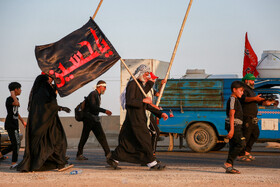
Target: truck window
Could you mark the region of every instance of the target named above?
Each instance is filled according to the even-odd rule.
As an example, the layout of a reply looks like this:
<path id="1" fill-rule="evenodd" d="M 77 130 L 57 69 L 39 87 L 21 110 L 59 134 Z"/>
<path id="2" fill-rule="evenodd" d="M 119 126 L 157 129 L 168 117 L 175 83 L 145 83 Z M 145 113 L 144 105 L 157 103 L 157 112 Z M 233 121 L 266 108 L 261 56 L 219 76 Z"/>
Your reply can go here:
<path id="1" fill-rule="evenodd" d="M 275 100 L 269 100 L 265 101 L 260 105 L 259 103 L 259 109 L 279 109 L 279 102 L 276 98 Z"/>

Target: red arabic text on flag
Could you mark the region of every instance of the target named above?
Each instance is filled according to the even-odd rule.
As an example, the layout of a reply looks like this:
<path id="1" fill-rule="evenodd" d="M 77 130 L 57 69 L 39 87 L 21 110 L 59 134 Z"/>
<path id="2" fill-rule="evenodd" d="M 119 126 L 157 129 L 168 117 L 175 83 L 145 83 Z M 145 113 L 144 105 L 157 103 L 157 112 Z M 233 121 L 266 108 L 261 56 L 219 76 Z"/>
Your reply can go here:
<path id="1" fill-rule="evenodd" d="M 35 53 L 40 69 L 47 74 L 54 78 L 55 83 L 57 87 L 58 92 L 61 97 L 67 96 L 84 85 L 95 79 L 104 73 L 114 65 L 120 58 L 120 56 L 95 22 L 91 18 L 84 26 L 66 36 L 57 42 L 45 45 L 36 46 Z"/>
<path id="2" fill-rule="evenodd" d="M 243 76 L 244 76 L 249 73 L 253 74 L 256 78 L 259 74 L 256 68 L 258 64 L 258 59 L 255 53 L 250 44 L 247 36 L 247 32 L 246 31 L 245 40 L 245 47 L 244 54 L 243 71 Z"/>

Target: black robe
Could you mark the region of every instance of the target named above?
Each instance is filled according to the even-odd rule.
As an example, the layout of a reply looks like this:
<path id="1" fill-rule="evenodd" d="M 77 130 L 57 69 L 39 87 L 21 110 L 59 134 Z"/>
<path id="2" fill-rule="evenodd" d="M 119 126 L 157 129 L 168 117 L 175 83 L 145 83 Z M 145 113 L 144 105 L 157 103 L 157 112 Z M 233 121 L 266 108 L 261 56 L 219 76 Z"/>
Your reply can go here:
<path id="1" fill-rule="evenodd" d="M 155 156 L 153 154 L 153 150 L 151 138 L 151 135 L 147 126 L 147 118 L 145 110 L 149 110 L 155 115 L 160 118 L 162 113 L 160 110 L 158 110 L 147 104 L 143 103 L 144 96 L 134 80 L 128 83 L 126 90 L 126 111 L 127 109 L 126 117 L 120 132 L 119 137 L 119 144 L 113 152 L 112 158 L 116 160 L 139 164 L 145 164 L 150 163 L 156 160 Z M 154 82 L 148 81 L 145 87 L 143 85 L 141 81 L 138 81 L 146 93 L 150 90 Z"/>
<path id="2" fill-rule="evenodd" d="M 47 86 L 41 86 L 38 90 L 33 96 L 30 105 L 26 131 L 25 150 L 23 160 L 19 164 L 17 168 L 18 171 L 38 171 L 49 170 L 59 168 L 63 168 L 67 161 L 65 157 L 66 154 L 67 144 L 66 136 L 62 125 L 58 115 L 59 106 L 58 106 L 55 93 L 53 89 Z"/>

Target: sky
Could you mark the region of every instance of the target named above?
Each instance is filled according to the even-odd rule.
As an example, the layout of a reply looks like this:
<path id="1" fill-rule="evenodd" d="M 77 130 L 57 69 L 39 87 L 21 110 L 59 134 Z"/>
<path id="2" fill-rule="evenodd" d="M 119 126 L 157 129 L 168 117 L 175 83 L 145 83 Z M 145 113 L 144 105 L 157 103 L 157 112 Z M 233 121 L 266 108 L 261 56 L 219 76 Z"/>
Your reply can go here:
<path id="1" fill-rule="evenodd" d="M 193 2 L 170 73 L 171 77 L 178 78 L 184 75 L 187 69 L 205 69 L 207 74 L 236 74 L 241 77 L 243 64 L 245 36 L 246 31 L 253 49 L 260 60 L 263 50 L 280 50 L 280 0 L 193 0 Z M 19 97 L 21 103 L 20 112 L 24 118 L 28 115 L 27 110 L 28 96 L 35 78 L 41 72 L 36 62 L 34 50 L 36 45 L 42 45 L 55 42 L 84 25 L 94 13 L 100 0 L 50 0 L 46 1 L 30 0 L 0 0 L 0 44 L 0 86 L 1 90 L 0 99 L 0 117 L 6 117 L 5 100 L 9 95 L 8 84 L 13 81 L 19 81 L 22 85 L 22 93 Z M 95 19 L 96 22 L 123 59 L 154 59 L 169 62 L 171 57 L 188 4 L 190 0 L 104 0 Z M 114 115 L 119 115 L 120 75 L 120 62 L 117 62 L 110 70 L 97 79 L 66 97 L 58 98 L 58 103 L 63 106 L 67 106 L 73 110 L 78 103 L 93 90 L 93 87 L 99 79 L 105 80 L 108 86 L 106 92 L 102 97 L 101 107 L 111 110 Z M 60 116 L 73 116 L 73 111 L 69 114 L 61 113 Z"/>

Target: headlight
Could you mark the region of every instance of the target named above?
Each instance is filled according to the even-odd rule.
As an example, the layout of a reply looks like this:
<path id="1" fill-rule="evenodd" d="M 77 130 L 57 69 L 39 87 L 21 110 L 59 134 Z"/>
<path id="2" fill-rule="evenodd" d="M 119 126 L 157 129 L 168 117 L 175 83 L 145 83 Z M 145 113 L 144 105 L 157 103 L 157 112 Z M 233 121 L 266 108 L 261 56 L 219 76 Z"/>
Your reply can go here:
<path id="1" fill-rule="evenodd" d="M 0 131 L 1 135 L 3 133 L 5 133 L 5 132 L 4 128 L 0 127 Z"/>
<path id="2" fill-rule="evenodd" d="M 4 134 L 6 132 L 4 130 L 0 130 L 0 134 Z"/>

